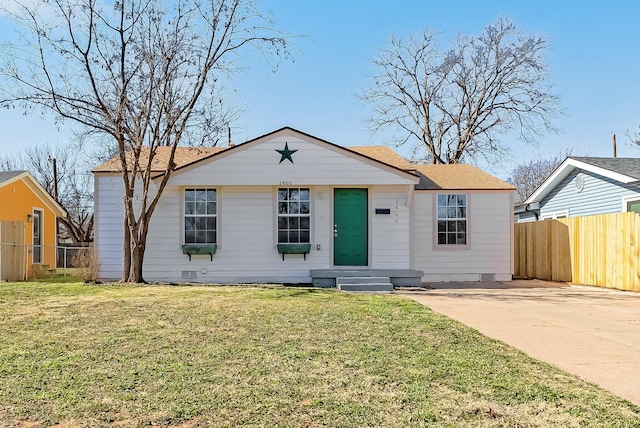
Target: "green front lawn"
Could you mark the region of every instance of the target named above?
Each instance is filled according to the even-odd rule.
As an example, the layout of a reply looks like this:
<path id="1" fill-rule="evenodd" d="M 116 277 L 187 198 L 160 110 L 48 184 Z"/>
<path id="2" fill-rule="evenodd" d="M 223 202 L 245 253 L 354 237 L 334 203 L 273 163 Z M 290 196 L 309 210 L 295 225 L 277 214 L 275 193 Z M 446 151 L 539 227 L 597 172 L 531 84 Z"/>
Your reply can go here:
<path id="1" fill-rule="evenodd" d="M 45 283 L 0 284 L 0 426 L 35 426 L 48 426 L 57 423 L 73 426 L 259 426 L 314 427 L 377 426 L 518 427 L 549 426 L 640 427 L 640 409 L 606 392 L 427 309 L 414 302 L 394 296 L 355 295 L 310 288 L 206 287 L 138 287 Z"/>

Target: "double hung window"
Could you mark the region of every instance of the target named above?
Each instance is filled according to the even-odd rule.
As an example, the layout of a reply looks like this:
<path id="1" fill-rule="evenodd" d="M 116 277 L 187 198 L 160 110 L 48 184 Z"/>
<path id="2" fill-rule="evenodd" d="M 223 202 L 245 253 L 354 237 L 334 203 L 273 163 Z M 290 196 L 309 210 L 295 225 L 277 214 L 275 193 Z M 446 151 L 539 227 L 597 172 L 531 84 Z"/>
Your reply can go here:
<path id="1" fill-rule="evenodd" d="M 217 193 L 215 189 L 185 189 L 184 194 L 184 244 L 215 244 L 217 240 Z"/>
<path id="2" fill-rule="evenodd" d="M 310 188 L 278 188 L 277 204 L 278 244 L 299 243 L 310 243 Z"/>
<path id="3" fill-rule="evenodd" d="M 467 233 L 467 198 L 465 194 L 441 194 L 437 196 L 437 245 L 467 245 L 468 240 Z"/>

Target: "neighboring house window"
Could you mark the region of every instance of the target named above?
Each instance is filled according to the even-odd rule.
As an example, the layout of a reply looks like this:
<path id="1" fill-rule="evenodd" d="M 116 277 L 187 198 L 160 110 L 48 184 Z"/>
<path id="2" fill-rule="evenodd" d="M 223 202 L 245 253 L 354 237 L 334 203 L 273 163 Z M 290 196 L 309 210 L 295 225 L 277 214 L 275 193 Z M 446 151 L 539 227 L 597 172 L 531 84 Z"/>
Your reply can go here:
<path id="1" fill-rule="evenodd" d="M 32 251 L 33 257 L 32 263 L 36 264 L 42 263 L 43 237 L 43 213 L 41 210 L 35 209 L 33 211 L 33 247 Z"/>
<path id="2" fill-rule="evenodd" d="M 310 188 L 278 188 L 278 243 L 310 243 Z"/>
<path id="3" fill-rule="evenodd" d="M 633 196 L 627 196 L 623 198 L 623 211 L 630 212 L 634 212 L 640 214 L 640 196 L 636 195 L 631 195 Z"/>
<path id="4" fill-rule="evenodd" d="M 640 200 L 636 200 L 638 201 L 631 201 L 627 203 L 627 207 L 626 207 L 628 212 L 634 212 L 640 214 Z"/>
<path id="5" fill-rule="evenodd" d="M 215 244 L 217 240 L 217 194 L 215 189 L 185 189 L 184 194 L 184 227 L 185 231 L 184 240 L 184 244 Z"/>
<path id="6" fill-rule="evenodd" d="M 547 219 L 551 219 L 568 218 L 568 210 L 564 211 L 548 213 L 547 213 L 541 216 L 542 221 L 543 220 Z"/>
<path id="7" fill-rule="evenodd" d="M 442 194 L 437 196 L 437 241 L 438 245 L 467 245 L 467 199 L 465 194 Z"/>
<path id="8" fill-rule="evenodd" d="M 527 217 L 525 216 L 517 215 L 516 222 L 517 223 L 522 223 L 533 222 L 537 221 L 536 217 L 535 216 L 531 216 Z"/>

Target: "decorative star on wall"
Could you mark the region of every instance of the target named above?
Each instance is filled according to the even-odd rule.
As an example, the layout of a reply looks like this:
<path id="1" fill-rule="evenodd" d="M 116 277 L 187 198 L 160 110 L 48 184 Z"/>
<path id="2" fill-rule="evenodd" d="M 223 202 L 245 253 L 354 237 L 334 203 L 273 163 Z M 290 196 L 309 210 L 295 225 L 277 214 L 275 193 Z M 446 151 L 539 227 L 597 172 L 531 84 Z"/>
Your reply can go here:
<path id="1" fill-rule="evenodd" d="M 288 144 L 289 143 L 285 142 L 285 148 L 282 150 L 276 150 L 281 156 L 279 163 L 281 163 L 285 160 L 289 160 L 292 164 L 294 163 L 292 157 L 293 154 L 299 150 L 293 150 L 289 149 Z"/>

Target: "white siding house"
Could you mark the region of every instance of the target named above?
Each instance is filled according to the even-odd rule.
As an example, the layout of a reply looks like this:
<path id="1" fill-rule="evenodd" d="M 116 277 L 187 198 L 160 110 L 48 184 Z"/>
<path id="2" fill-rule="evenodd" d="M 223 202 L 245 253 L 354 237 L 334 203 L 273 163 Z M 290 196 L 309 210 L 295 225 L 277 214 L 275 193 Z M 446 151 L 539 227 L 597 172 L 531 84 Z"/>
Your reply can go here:
<path id="1" fill-rule="evenodd" d="M 512 254 L 511 214 L 512 188 L 492 177 L 490 189 L 454 189 L 456 194 L 464 194 L 468 205 L 468 218 L 447 221 L 464 221 L 467 234 L 457 242 L 438 243 L 438 227 L 446 224 L 436 218 L 438 195 L 450 194 L 449 189 L 428 187 L 420 170 L 385 146 L 344 148 L 290 128 L 282 129 L 228 149 L 180 149 L 176 156 L 177 167 L 167 185 L 152 218 L 142 272 L 146 281 L 228 283 L 313 283 L 320 286 L 333 286 L 338 275 L 383 275 L 396 285 L 416 285 L 427 280 L 451 280 L 510 279 Z M 117 160 L 113 159 L 95 169 L 95 244 L 102 280 L 117 280 L 121 277 L 123 236 L 122 186 Z M 163 153 L 158 152 L 157 173 L 162 176 Z M 490 177 L 472 166 L 469 175 Z"/>

